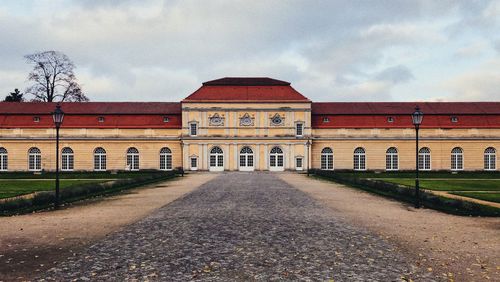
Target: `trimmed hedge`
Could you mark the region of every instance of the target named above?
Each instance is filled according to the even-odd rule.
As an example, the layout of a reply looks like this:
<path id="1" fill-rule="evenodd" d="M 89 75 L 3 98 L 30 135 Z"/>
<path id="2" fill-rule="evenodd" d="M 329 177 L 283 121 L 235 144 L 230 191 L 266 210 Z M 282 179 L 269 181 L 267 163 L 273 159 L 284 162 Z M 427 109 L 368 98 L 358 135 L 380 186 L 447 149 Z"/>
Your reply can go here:
<path id="1" fill-rule="evenodd" d="M 120 179 L 102 183 L 93 183 L 71 186 L 60 190 L 60 204 L 73 202 L 91 197 L 109 194 L 168 179 L 173 178 L 177 175 L 177 171 L 170 171 L 168 172 L 157 172 L 144 174 L 139 174 L 134 178 Z M 30 198 L 17 197 L 12 199 L 8 199 L 4 201 L 0 201 L 0 215 L 9 215 L 25 213 L 52 207 L 55 199 L 55 191 L 45 191 L 36 193 Z"/>
<path id="2" fill-rule="evenodd" d="M 314 175 L 340 183 L 355 187 L 370 192 L 403 201 L 409 203 L 414 204 L 415 200 L 415 190 L 406 186 L 387 182 L 380 180 L 360 178 L 353 174 L 341 173 L 332 171 L 316 170 L 311 170 Z M 500 209 L 468 201 L 443 197 L 427 192 L 424 190 L 420 190 L 420 197 L 422 206 L 452 214 L 472 216 L 500 216 Z"/>

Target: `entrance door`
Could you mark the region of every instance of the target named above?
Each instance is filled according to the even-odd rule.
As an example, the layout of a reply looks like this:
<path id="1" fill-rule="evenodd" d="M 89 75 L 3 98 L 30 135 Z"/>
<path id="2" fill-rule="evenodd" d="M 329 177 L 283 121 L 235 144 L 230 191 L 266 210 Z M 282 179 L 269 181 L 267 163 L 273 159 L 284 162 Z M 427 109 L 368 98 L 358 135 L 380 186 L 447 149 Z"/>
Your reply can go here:
<path id="1" fill-rule="evenodd" d="M 269 161 L 270 172 L 271 171 L 284 171 L 284 155 L 282 149 L 278 147 L 273 147 L 270 152 Z"/>
<path id="2" fill-rule="evenodd" d="M 240 152 L 240 157 L 239 170 L 242 171 L 253 171 L 254 169 L 254 157 L 252 149 L 249 147 L 243 147 Z"/>
<path id="3" fill-rule="evenodd" d="M 209 171 L 224 171 L 224 156 L 223 152 L 221 148 L 216 146 L 212 148 L 210 152 L 209 165 Z"/>

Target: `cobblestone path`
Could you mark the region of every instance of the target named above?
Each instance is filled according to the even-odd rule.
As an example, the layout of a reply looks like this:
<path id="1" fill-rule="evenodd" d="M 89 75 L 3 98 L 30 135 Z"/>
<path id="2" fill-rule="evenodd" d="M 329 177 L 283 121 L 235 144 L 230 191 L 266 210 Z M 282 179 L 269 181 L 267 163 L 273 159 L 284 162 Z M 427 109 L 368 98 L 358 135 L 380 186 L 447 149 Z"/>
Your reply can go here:
<path id="1" fill-rule="evenodd" d="M 375 235 L 337 219 L 333 211 L 327 209 L 305 194 L 291 187 L 271 173 L 226 173 L 203 185 L 197 190 L 165 206 L 154 214 L 112 235 L 92 246 L 83 253 L 69 258 L 57 267 L 49 270 L 41 279 L 52 280 L 108 281 L 141 280 L 181 281 L 192 280 L 215 281 L 260 280 L 324 280 L 333 279 L 337 281 L 401 281 L 402 276 L 409 275 L 415 279 L 410 263 L 395 247 Z"/>

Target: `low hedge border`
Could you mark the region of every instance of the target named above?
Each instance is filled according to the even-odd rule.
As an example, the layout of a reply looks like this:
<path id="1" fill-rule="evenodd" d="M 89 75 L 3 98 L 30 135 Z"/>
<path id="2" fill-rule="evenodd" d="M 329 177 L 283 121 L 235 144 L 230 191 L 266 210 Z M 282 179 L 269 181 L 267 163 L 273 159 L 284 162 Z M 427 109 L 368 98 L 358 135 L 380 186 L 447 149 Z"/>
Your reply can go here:
<path id="1" fill-rule="evenodd" d="M 60 198 L 61 204 L 73 202 L 98 196 L 113 194 L 125 190 L 173 178 L 178 174 L 178 171 L 171 171 L 167 172 L 158 172 L 146 174 L 133 178 L 122 179 L 101 183 L 93 183 L 71 186 L 60 190 Z M 55 199 L 55 191 L 44 191 L 33 194 L 35 195 L 31 198 L 18 197 L 0 202 L 0 215 L 5 216 L 27 213 L 52 207 Z"/>
<path id="2" fill-rule="evenodd" d="M 312 170 L 311 173 L 318 177 L 361 189 L 366 191 L 412 204 L 415 202 L 415 191 L 406 186 L 373 179 L 366 179 L 354 176 L 352 174 L 348 175 L 332 171 L 316 170 Z M 440 196 L 421 190 L 421 204 L 425 207 L 456 215 L 471 216 L 489 216 L 493 217 L 500 216 L 500 209 L 493 207 L 458 199 L 453 199 Z"/>

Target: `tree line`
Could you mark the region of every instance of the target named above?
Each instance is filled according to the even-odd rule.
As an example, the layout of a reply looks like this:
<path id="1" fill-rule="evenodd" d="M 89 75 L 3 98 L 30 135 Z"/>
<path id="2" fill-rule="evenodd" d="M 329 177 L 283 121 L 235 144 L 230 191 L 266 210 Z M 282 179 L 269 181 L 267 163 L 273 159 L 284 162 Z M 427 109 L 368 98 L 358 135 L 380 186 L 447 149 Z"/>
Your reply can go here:
<path id="1" fill-rule="evenodd" d="M 25 91 L 25 93 L 21 93 L 17 88 L 6 96 L 4 102 L 22 102 L 26 101 L 51 102 L 85 102 L 90 100 L 84 93 L 76 78 L 74 71 L 75 66 L 68 56 L 61 52 L 55 51 L 45 51 L 24 56 L 28 64 L 33 65 L 33 68 L 28 75 L 28 80 L 31 84 Z"/>

